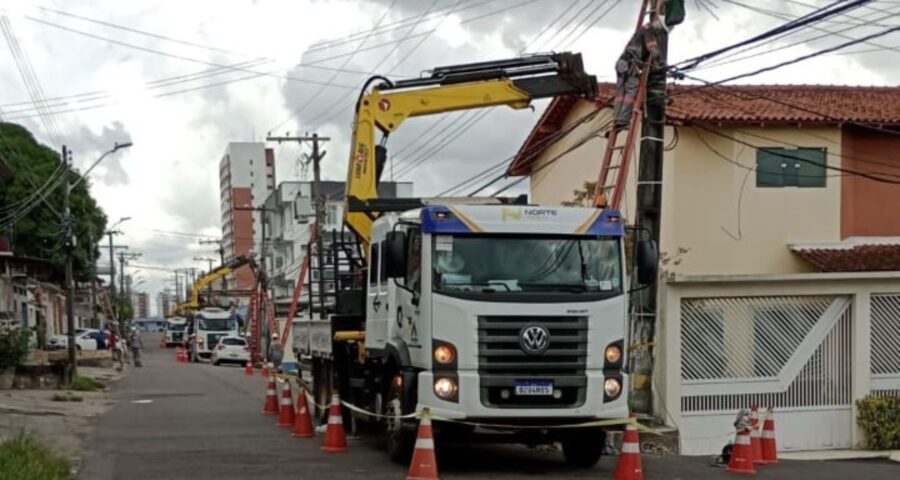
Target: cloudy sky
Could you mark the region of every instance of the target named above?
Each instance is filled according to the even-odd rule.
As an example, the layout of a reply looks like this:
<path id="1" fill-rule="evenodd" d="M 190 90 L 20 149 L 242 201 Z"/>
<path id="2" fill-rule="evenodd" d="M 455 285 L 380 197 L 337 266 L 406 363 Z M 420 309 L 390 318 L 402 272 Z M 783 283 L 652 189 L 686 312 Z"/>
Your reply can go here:
<path id="1" fill-rule="evenodd" d="M 75 151 L 75 165 L 83 169 L 115 142 L 132 141 L 135 146 L 108 158 L 91 175 L 93 192 L 112 221 L 128 215 L 120 241 L 143 255 L 138 264 L 161 269 L 207 265 L 192 258 L 214 254 L 196 235 L 220 235 L 218 164 L 227 142 L 262 140 L 267 132 L 315 132 L 332 137 L 324 167 L 325 178 L 344 179 L 353 102 L 363 81 L 374 73 L 394 78 L 413 76 L 434 66 L 510 57 L 525 53 L 572 50 L 584 53 L 588 70 L 604 80 L 612 80 L 613 67 L 634 23 L 640 0 L 138 0 L 125 2 L 108 0 L 0 0 L 18 47 L 29 60 L 51 119 L 41 118 L 6 41 L 0 53 L 0 112 L 4 120 L 23 124 L 54 149 L 62 141 Z M 394 177 L 415 182 L 416 195 L 434 195 L 514 153 L 547 103 L 543 101 L 532 111 L 514 111 L 502 108 L 412 120 L 390 139 Z M 833 2 L 829 0 L 687 0 L 688 19 L 671 34 L 670 59 L 675 62 L 741 40 Z M 713 81 L 811 53 L 897 25 L 900 1 L 878 0 L 845 16 L 732 57 L 738 61 L 696 71 L 695 75 Z M 749 79 L 753 83 L 823 83 L 865 85 L 895 85 L 900 77 L 900 34 L 894 34 Z M 298 146 L 276 146 L 278 181 L 302 178 Z M 171 273 L 146 268 L 137 273 L 152 296 L 171 282 Z"/>

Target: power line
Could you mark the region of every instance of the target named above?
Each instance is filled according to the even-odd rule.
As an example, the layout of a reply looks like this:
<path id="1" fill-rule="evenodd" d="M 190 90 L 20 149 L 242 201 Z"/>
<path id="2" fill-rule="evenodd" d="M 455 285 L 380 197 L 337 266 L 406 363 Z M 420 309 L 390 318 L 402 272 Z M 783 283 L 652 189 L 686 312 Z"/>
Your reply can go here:
<path id="1" fill-rule="evenodd" d="M 483 109 L 479 111 L 466 112 L 457 119 L 450 125 L 455 124 L 468 115 L 469 118 L 459 127 L 452 132 L 447 132 L 446 128 L 432 136 L 430 139 L 423 142 L 422 146 L 431 143 L 443 135 L 443 139 L 437 140 L 437 145 L 415 159 L 409 159 L 413 154 L 408 154 L 405 159 L 398 160 L 398 165 L 404 163 L 404 160 L 409 164 L 404 168 L 402 173 L 398 173 L 398 178 L 406 175 L 416 168 L 421 165 L 459 137 L 487 116 L 492 109 Z M 592 22 L 592 26 L 596 24 L 621 3 L 619 0 Z M 573 42 L 581 38 L 589 29 L 590 27 L 577 35 Z M 426 135 L 438 125 L 436 123 L 422 135 Z M 525 51 L 529 48 L 527 44 L 520 53 Z M 557 21 L 562 17 L 558 17 L 553 21 Z M 416 151 L 422 150 L 420 146 Z M 534 37 L 532 42 L 538 38 Z"/>

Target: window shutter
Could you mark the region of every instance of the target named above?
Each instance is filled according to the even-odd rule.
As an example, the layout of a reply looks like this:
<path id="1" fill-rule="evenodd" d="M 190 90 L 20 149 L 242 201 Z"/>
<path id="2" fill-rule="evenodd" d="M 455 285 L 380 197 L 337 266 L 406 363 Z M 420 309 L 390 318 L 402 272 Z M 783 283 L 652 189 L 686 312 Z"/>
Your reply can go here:
<path id="1" fill-rule="evenodd" d="M 761 148 L 757 150 L 757 158 L 756 181 L 757 187 L 781 187 L 785 186 L 785 178 L 783 164 L 785 164 L 785 159 L 778 155 L 781 149 L 767 149 Z"/>
<path id="2" fill-rule="evenodd" d="M 826 174 L 827 171 L 825 167 L 827 162 L 826 150 L 818 148 L 802 148 L 792 151 L 791 153 L 799 159 L 795 163 L 799 163 L 798 176 L 798 187 L 825 187 L 827 179 Z"/>

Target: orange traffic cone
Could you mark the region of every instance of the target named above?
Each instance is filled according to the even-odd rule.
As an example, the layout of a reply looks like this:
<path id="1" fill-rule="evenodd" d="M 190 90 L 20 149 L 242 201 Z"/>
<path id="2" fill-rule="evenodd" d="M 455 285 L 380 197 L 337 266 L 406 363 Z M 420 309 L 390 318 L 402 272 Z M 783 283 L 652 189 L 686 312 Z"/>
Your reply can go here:
<path id="1" fill-rule="evenodd" d="M 343 426 L 339 394 L 335 392 L 332 397 L 325 437 L 325 440 L 322 447 L 323 451 L 331 453 L 341 453 L 347 451 L 346 435 Z"/>
<path id="2" fill-rule="evenodd" d="M 774 413 L 771 407 L 769 407 L 767 415 L 763 424 L 763 429 L 761 435 L 762 458 L 760 463 L 765 464 L 774 464 L 778 463 L 777 456 L 777 448 L 775 434 L 774 417 Z"/>
<path id="3" fill-rule="evenodd" d="M 728 472 L 743 474 L 755 474 L 756 472 L 751 455 L 751 437 L 749 429 L 744 429 L 737 432 L 730 460 L 726 468 Z"/>
<path id="4" fill-rule="evenodd" d="M 632 412 L 631 416 L 632 422 L 626 425 L 621 452 L 619 456 L 617 466 L 614 475 L 614 480 L 643 480 L 643 474 L 640 453 L 639 437 L 637 429 L 635 425 L 635 416 Z"/>
<path id="5" fill-rule="evenodd" d="M 182 347 L 177 347 L 175 351 L 175 353 L 176 361 L 180 363 L 185 361 L 184 350 Z"/>
<path id="6" fill-rule="evenodd" d="M 292 428 L 294 421 L 294 409 L 290 384 L 287 380 L 283 383 L 282 394 L 280 404 L 279 418 L 276 425 L 281 428 Z"/>
<path id="7" fill-rule="evenodd" d="M 267 385 L 265 403 L 263 413 L 265 415 L 276 415 L 279 413 L 278 400 L 276 395 L 275 378 L 271 375 Z"/>
<path id="8" fill-rule="evenodd" d="M 294 422 L 294 429 L 292 433 L 292 437 L 303 438 L 309 438 L 315 436 L 307 401 L 305 389 L 301 386 L 298 394 L 297 403 L 297 409 Z"/>
<path id="9" fill-rule="evenodd" d="M 428 408 L 422 409 L 422 417 L 420 421 L 418 431 L 414 452 L 406 480 L 438 480 L 438 473 L 437 469 L 432 428 Z"/>
<path id="10" fill-rule="evenodd" d="M 762 464 L 762 451 L 760 439 L 760 429 L 758 413 L 758 405 L 752 405 L 751 408 L 750 418 L 751 458 L 754 464 Z"/>
<path id="11" fill-rule="evenodd" d="M 269 372 L 268 365 L 265 359 L 264 359 L 262 363 L 262 366 L 260 374 L 264 378 L 269 376 Z"/>
<path id="12" fill-rule="evenodd" d="M 251 376 L 254 374 L 254 370 L 253 365 L 251 361 L 247 361 L 245 365 L 245 369 L 244 371 L 246 376 Z"/>

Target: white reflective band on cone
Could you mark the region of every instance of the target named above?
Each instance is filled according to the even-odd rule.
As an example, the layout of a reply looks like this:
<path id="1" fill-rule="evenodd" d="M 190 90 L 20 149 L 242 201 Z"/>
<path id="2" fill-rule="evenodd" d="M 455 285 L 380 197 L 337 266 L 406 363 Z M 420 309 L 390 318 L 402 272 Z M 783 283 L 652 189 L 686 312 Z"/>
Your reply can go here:
<path id="1" fill-rule="evenodd" d="M 770 430 L 764 430 L 762 433 L 762 438 L 767 439 L 775 439 L 775 432 Z"/>
<path id="2" fill-rule="evenodd" d="M 750 445 L 751 441 L 749 436 L 743 434 L 739 434 L 736 439 L 735 444 L 740 445 Z"/>
<path id="3" fill-rule="evenodd" d="M 760 435 L 760 431 L 756 428 L 752 428 L 751 431 L 751 437 L 759 437 Z"/>
<path id="4" fill-rule="evenodd" d="M 640 452 L 640 448 L 638 444 L 636 443 L 623 443 L 621 453 L 639 454 Z"/>
<path id="5" fill-rule="evenodd" d="M 329 424 L 341 424 L 342 426 L 342 419 L 340 415 L 335 415 L 337 416 L 331 415 L 333 416 L 329 416 L 328 423 Z"/>
<path id="6" fill-rule="evenodd" d="M 287 406 L 293 405 L 292 404 L 290 399 L 282 398 L 280 405 Z"/>
<path id="7" fill-rule="evenodd" d="M 276 391 L 273 389 L 267 389 L 266 393 L 268 397 L 269 396 L 274 396 L 276 395 Z"/>
<path id="8" fill-rule="evenodd" d="M 434 440 L 430 438 L 426 439 L 422 438 L 416 440 L 415 449 L 425 449 L 434 450 Z"/>

